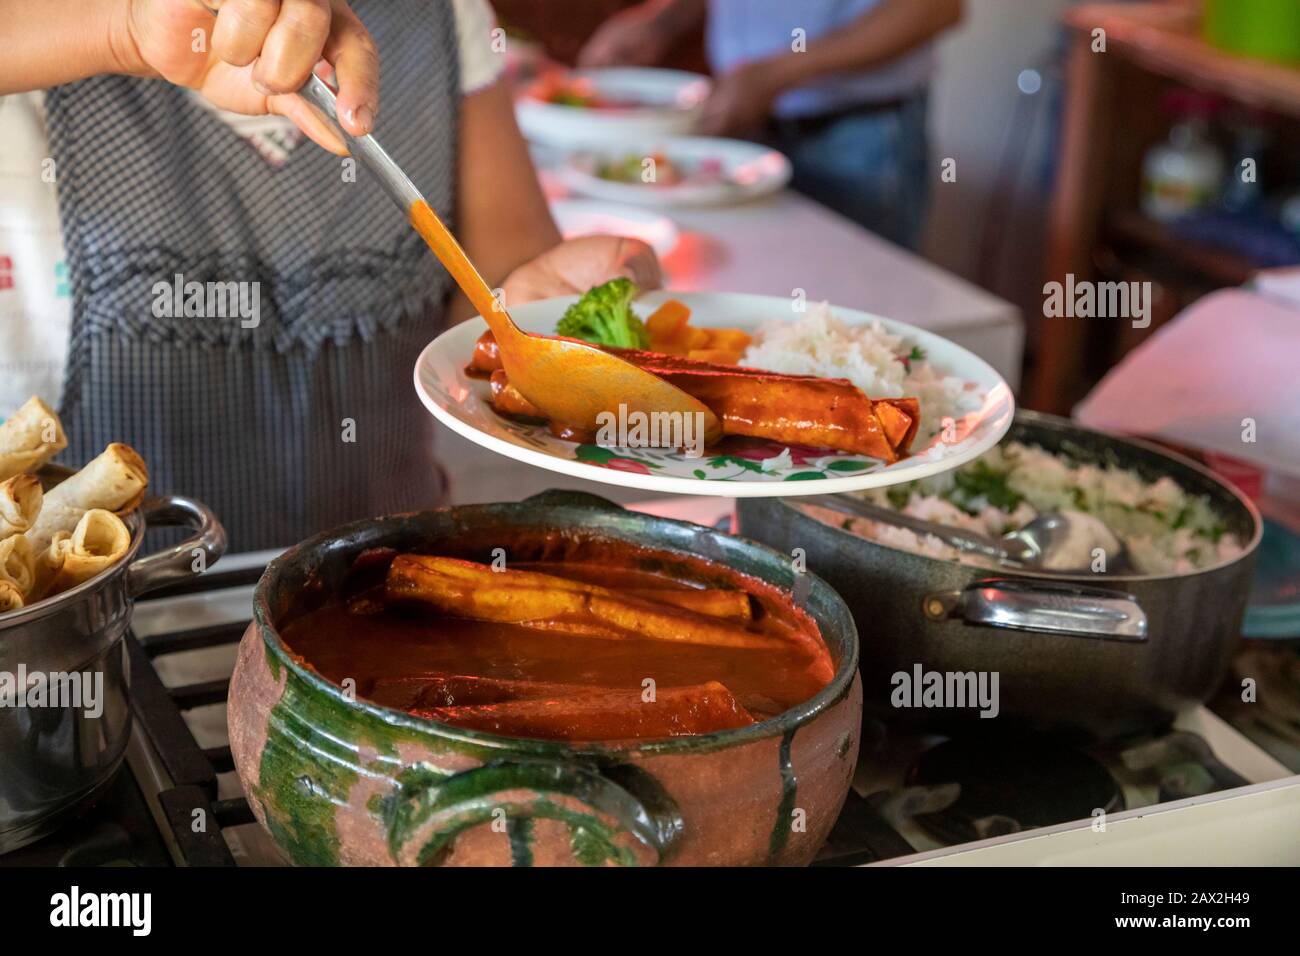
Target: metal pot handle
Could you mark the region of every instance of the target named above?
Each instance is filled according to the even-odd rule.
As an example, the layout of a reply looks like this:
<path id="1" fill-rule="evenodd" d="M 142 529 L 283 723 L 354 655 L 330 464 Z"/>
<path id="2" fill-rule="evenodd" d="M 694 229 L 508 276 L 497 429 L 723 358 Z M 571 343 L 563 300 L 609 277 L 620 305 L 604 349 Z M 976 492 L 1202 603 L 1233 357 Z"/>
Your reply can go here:
<path id="1" fill-rule="evenodd" d="M 684 827 L 676 805 L 649 774 L 632 764 L 599 771 L 582 765 L 539 759 L 497 760 L 434 782 L 417 772 L 402 780 L 383 804 L 390 849 L 396 857 L 411 834 L 418 833 L 424 841 L 415 855 L 419 865 L 440 865 L 462 831 L 501 819 L 509 822 L 540 818 L 558 819 L 583 833 L 582 849 L 574 848 L 580 862 L 599 865 L 608 861 L 624 865 L 636 863 L 631 850 L 615 841 L 625 833 L 653 852 L 656 862 L 661 861 Z M 529 850 L 527 833 L 512 833 L 512 850 L 517 846 L 516 865 L 528 865 Z"/>
<path id="2" fill-rule="evenodd" d="M 141 504 L 140 511 L 147 527 L 180 526 L 196 529 L 195 535 L 178 544 L 134 561 L 128 571 L 128 585 L 132 597 L 171 583 L 187 579 L 197 574 L 193 563 L 200 552 L 203 556 L 201 570 L 211 566 L 225 553 L 227 545 L 226 532 L 216 516 L 207 506 L 194 499 L 177 495 L 149 496 Z"/>
<path id="3" fill-rule="evenodd" d="M 1119 591 L 1062 583 L 1001 579 L 980 581 L 961 590 L 931 594 L 924 599 L 923 610 L 929 620 L 957 619 L 969 625 L 1037 632 L 1094 639 L 1144 643 L 1147 639 L 1148 625 L 1147 618 L 1135 595 Z"/>

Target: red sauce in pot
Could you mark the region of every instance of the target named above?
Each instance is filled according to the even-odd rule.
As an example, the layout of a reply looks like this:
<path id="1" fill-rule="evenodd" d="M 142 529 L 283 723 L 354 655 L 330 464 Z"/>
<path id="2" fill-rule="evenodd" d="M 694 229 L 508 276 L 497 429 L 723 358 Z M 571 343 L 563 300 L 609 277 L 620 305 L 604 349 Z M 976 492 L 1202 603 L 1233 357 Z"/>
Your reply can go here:
<path id="1" fill-rule="evenodd" d="M 691 621 L 720 622 L 757 646 L 716 646 L 642 637 L 614 628 L 608 638 L 596 637 L 569 618 L 523 623 L 475 620 L 397 599 L 379 583 L 336 596 L 280 626 L 286 644 L 310 666 L 335 683 L 353 679 L 359 697 L 448 723 L 508 735 L 579 741 L 642 739 L 705 733 L 745 725 L 775 715 L 811 698 L 829 682 L 835 668 L 814 621 L 777 588 L 701 559 L 698 580 L 684 574 L 681 559 L 675 559 L 672 575 L 648 569 L 644 550 L 605 541 L 597 546 L 562 547 L 547 560 L 511 563 L 509 570 L 538 572 L 603 588 L 634 610 L 651 605 Z M 682 600 L 703 611 L 679 609 Z"/>

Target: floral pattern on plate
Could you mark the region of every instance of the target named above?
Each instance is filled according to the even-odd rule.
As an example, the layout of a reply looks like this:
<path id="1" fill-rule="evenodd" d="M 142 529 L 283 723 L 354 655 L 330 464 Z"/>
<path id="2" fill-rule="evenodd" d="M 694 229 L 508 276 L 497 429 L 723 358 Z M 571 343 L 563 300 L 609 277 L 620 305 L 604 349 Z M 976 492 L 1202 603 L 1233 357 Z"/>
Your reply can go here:
<path id="1" fill-rule="evenodd" d="M 573 459 L 618 471 L 648 475 L 653 474 L 713 481 L 802 481 L 863 474 L 883 467 L 884 463 L 875 459 L 838 453 L 828 449 L 753 440 L 731 438 L 719 449 L 699 457 L 691 457 L 681 452 L 662 449 L 639 449 L 608 448 L 592 444 L 574 445 Z"/>

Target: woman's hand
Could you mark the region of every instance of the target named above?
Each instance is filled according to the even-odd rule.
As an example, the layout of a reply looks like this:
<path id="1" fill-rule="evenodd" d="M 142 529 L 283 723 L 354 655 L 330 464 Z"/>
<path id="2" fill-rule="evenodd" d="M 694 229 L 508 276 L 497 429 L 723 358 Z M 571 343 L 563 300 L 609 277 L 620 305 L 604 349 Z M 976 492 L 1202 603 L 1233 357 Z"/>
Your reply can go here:
<path id="1" fill-rule="evenodd" d="M 712 92 L 703 106 L 698 126 L 699 134 L 709 136 L 730 136 L 748 134 L 760 130 L 770 115 L 773 104 L 779 93 L 779 88 L 774 80 L 777 70 L 772 62 L 757 62 L 741 65 L 730 72 L 715 78 Z"/>
<path id="2" fill-rule="evenodd" d="M 584 293 L 590 288 L 620 276 L 629 278 L 643 290 L 658 289 L 662 284 L 662 275 L 658 260 L 652 248 L 641 240 L 608 236 L 591 236 L 564 241 L 513 271 L 504 282 L 504 302 L 507 308 L 531 301 L 559 296 Z"/>
<path id="3" fill-rule="evenodd" d="M 339 136 L 306 101 L 295 95 L 313 70 L 337 81 L 339 122 L 351 135 L 370 133 L 379 104 L 379 57 L 372 38 L 344 0 L 205 0 L 217 13 L 197 0 L 118 0 L 126 5 L 113 46 L 122 72 L 160 78 L 198 91 L 220 109 L 255 115 L 271 113 L 287 116 L 318 144 L 341 155 L 348 151 Z"/>
<path id="4" fill-rule="evenodd" d="M 583 46 L 577 58 L 577 65 L 584 68 L 618 66 L 652 66 L 658 64 L 668 52 L 674 37 L 663 26 L 656 3 L 644 3 L 616 13 L 602 23 Z"/>

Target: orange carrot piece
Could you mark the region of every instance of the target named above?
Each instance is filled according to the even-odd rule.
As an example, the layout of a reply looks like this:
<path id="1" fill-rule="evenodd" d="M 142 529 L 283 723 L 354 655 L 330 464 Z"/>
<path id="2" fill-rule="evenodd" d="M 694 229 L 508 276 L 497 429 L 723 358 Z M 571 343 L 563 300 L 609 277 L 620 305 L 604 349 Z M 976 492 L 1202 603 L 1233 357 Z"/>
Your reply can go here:
<path id="1" fill-rule="evenodd" d="M 709 348 L 742 353 L 752 344 L 752 336 L 742 330 L 733 328 L 713 328 L 705 330 L 709 333 Z"/>
<path id="2" fill-rule="evenodd" d="M 710 343 L 709 335 L 705 329 L 692 327 L 688 327 L 683 338 L 684 345 L 688 351 L 708 348 Z"/>
<path id="3" fill-rule="evenodd" d="M 657 339 L 665 339 L 669 338 L 688 323 L 691 313 L 689 307 L 677 300 L 667 300 L 646 319 L 646 328 L 652 342 Z"/>

